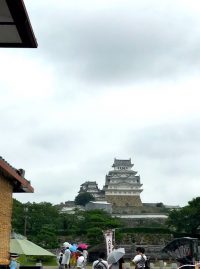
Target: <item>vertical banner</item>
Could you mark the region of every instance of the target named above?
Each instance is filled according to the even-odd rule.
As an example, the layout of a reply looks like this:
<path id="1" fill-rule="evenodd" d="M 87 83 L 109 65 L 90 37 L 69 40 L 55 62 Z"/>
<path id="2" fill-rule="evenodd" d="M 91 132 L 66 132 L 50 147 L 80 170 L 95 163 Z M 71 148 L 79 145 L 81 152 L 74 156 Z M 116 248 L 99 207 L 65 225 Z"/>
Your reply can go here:
<path id="1" fill-rule="evenodd" d="M 104 235 L 106 242 L 107 255 L 108 255 L 112 252 L 113 248 L 113 244 L 112 241 L 113 231 L 111 230 L 106 230 L 108 231 L 104 231 Z"/>

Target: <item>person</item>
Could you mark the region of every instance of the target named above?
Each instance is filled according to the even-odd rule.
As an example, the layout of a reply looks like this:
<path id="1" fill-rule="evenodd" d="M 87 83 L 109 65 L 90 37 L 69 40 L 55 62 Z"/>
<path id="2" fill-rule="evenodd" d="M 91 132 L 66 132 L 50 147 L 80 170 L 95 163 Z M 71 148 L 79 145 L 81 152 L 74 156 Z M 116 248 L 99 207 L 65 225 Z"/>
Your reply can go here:
<path id="1" fill-rule="evenodd" d="M 119 259 L 119 269 L 124 269 L 124 266 L 125 262 L 123 257 Z"/>
<path id="2" fill-rule="evenodd" d="M 19 263 L 17 261 L 18 255 L 16 254 L 11 254 L 9 268 L 12 269 L 18 269 L 19 267 Z"/>
<path id="3" fill-rule="evenodd" d="M 65 251 L 64 252 L 61 264 L 66 268 L 70 268 L 70 262 L 71 250 L 70 252 L 69 247 L 66 247 Z"/>
<path id="4" fill-rule="evenodd" d="M 101 252 L 100 254 L 99 252 L 98 259 L 94 261 L 92 265 L 92 269 L 107 269 L 109 268 L 108 263 L 105 259 L 104 261 L 105 257 L 105 253 L 103 252 Z"/>
<path id="5" fill-rule="evenodd" d="M 143 253 L 145 253 L 145 249 L 142 247 L 137 247 L 136 249 L 136 253 L 137 253 L 135 257 L 134 257 L 132 261 L 135 265 L 135 268 L 138 269 L 142 269 L 142 268 L 144 269 L 145 267 L 145 263 L 147 259 L 146 255 Z"/>
<path id="6" fill-rule="evenodd" d="M 59 268 L 62 269 L 63 268 L 62 263 L 62 262 L 64 251 L 62 248 L 58 256 L 58 258 Z"/>
<path id="7" fill-rule="evenodd" d="M 179 258 L 175 259 L 179 262 L 179 267 L 182 266 L 184 266 L 184 269 L 189 269 L 192 267 L 190 266 L 194 264 L 192 260 L 192 256 L 189 255 L 181 258 Z M 187 265 L 189 266 L 186 266 Z"/>
<path id="8" fill-rule="evenodd" d="M 37 258 L 35 266 L 36 265 L 38 267 L 40 267 L 40 269 L 42 268 L 42 262 L 39 258 L 38 260 Z"/>
<path id="9" fill-rule="evenodd" d="M 77 257 L 78 255 L 76 267 L 78 269 L 82 268 L 81 269 L 85 268 L 85 260 L 83 254 L 81 250 L 77 250 Z"/>
<path id="10" fill-rule="evenodd" d="M 83 253 L 85 265 L 87 264 L 88 251 L 85 249 L 83 249 Z"/>
<path id="11" fill-rule="evenodd" d="M 109 267 L 109 269 L 123 269 L 124 267 L 124 261 L 123 257 L 119 259 L 116 263 L 112 263 Z"/>
<path id="12" fill-rule="evenodd" d="M 70 260 L 70 264 L 71 268 L 75 268 L 76 267 L 77 259 L 78 257 L 77 252 L 72 252 Z"/>

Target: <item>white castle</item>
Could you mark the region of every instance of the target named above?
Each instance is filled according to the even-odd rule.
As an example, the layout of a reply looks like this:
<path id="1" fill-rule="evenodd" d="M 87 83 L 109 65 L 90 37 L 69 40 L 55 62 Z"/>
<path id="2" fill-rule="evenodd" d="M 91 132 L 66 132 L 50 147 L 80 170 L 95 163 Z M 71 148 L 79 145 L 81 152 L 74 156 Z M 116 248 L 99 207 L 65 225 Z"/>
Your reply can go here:
<path id="1" fill-rule="evenodd" d="M 142 206 L 141 197 L 140 199 L 140 194 L 143 190 L 141 189 L 142 185 L 140 182 L 140 177 L 141 176 L 137 175 L 137 172 L 132 170 L 133 164 L 131 163 L 131 159 L 125 160 L 118 159 L 114 159 L 114 162 L 112 166 L 113 168 L 106 176 L 105 187 L 104 185 L 103 189 L 105 192 L 105 199 L 109 202 L 114 206 Z"/>
<path id="2" fill-rule="evenodd" d="M 96 201 L 106 201 L 111 204 L 114 211 L 118 208 L 118 212 L 120 208 L 129 207 L 141 207 L 142 205 L 140 194 L 143 191 L 141 182 L 140 181 L 140 177 L 136 171 L 132 170 L 133 164 L 131 163 L 131 159 L 126 159 L 124 160 L 115 158 L 112 167 L 113 169 L 108 172 L 105 179 L 105 184 L 102 190 L 99 189 L 96 181 L 87 181 L 81 185 L 79 193 L 87 192 L 91 193 L 94 197 Z"/>

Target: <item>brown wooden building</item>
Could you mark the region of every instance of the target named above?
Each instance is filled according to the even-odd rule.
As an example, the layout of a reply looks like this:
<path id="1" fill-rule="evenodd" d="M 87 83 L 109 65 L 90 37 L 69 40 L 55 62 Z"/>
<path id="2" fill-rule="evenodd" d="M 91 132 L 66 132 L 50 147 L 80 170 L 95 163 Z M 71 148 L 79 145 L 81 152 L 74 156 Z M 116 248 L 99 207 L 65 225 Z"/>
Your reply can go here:
<path id="1" fill-rule="evenodd" d="M 25 171 L 22 169 L 18 169 L 18 170 L 13 167 L 0 156 L 0 266 L 9 264 L 10 252 L 10 244 L 11 226 L 12 208 L 13 202 L 12 193 L 31 193 L 35 191 L 31 186 L 30 182 L 24 178 Z"/>

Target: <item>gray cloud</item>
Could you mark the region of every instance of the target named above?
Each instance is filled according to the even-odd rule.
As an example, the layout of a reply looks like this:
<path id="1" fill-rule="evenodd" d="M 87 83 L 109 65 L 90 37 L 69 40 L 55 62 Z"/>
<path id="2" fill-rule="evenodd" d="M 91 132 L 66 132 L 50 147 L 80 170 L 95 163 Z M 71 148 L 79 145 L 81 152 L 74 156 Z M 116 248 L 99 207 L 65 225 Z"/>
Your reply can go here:
<path id="1" fill-rule="evenodd" d="M 79 145 L 80 145 L 82 139 L 80 134 L 79 136 L 77 132 L 77 131 L 62 129 L 64 130 L 49 129 L 51 130 L 41 130 L 29 138 L 29 143 L 34 147 L 38 148 L 42 150 L 42 149 L 50 153 L 51 152 L 58 152 L 63 150 L 64 147 L 66 151 L 68 151 L 74 149 L 72 148 L 78 146 L 77 144 L 77 140 Z"/>
<path id="2" fill-rule="evenodd" d="M 150 200 L 154 202 L 162 201 L 169 204 L 177 204 L 184 205 L 186 201 L 191 200 L 193 197 L 198 196 L 198 190 L 200 169 L 199 164 L 200 153 L 199 134 L 199 122 L 197 118 L 197 121 L 178 123 L 164 124 L 160 123 L 159 125 L 144 128 L 136 131 L 133 135 L 132 141 L 128 138 L 126 147 L 128 152 L 132 152 L 132 156 L 134 156 L 135 166 L 135 170 L 138 171 L 141 176 L 141 180 L 144 185 L 144 190 L 142 194 L 143 200 L 147 202 Z"/>
<path id="3" fill-rule="evenodd" d="M 169 124 L 161 124 L 158 126 L 147 128 L 141 129 L 134 144 L 134 150 L 147 158 L 151 157 L 151 159 L 164 159 L 162 160 L 181 158 L 181 157 L 199 154 L 199 149 L 198 145 L 200 133 L 200 124 L 198 120 L 195 122 L 188 122 L 173 124 L 175 123 Z"/>
<path id="4" fill-rule="evenodd" d="M 151 1 L 152 6 L 142 1 L 140 5 L 128 1 L 123 7 L 116 5 L 116 8 L 106 9 L 106 5 L 102 8 L 98 10 L 92 7 L 90 11 L 81 8 L 75 5 L 64 5 L 61 9 L 47 12 L 46 17 L 39 16 L 35 22 L 36 31 L 38 27 L 38 37 L 40 41 L 39 52 L 42 57 L 47 56 L 49 63 L 57 61 L 57 66 L 62 75 L 69 77 L 78 76 L 83 81 L 95 83 L 120 83 L 156 78 L 168 79 L 180 76 L 184 73 L 194 71 L 200 65 L 199 56 L 199 30 L 200 20 L 190 12 L 185 10 L 182 5 L 175 4 L 172 11 L 171 5 L 158 5 L 158 1 Z M 53 20 L 56 16 L 57 20 Z"/>
<path id="5" fill-rule="evenodd" d="M 103 1 L 69 1 L 61 0 L 60 5 L 55 1 L 26 0 L 27 8 L 39 46 L 37 50 L 0 50 L 2 64 L 0 68 L 1 108 L 0 122 L 2 127 L 1 134 L 1 155 L 17 168 L 23 167 L 26 171 L 26 178 L 32 181 L 36 194 L 19 196 L 23 200 L 41 201 L 48 200 L 54 203 L 72 199 L 76 196 L 80 186 L 85 180 L 96 180 L 101 188 L 105 182 L 105 175 L 110 170 L 114 158 L 131 158 L 135 164 L 134 168 L 141 176 L 141 180 L 144 185 L 143 202 L 160 201 L 170 204 L 182 204 L 197 195 L 199 170 L 199 119 L 200 111 L 198 102 L 199 98 L 199 48 L 200 32 L 199 5 L 193 0 L 187 5 L 187 1 L 172 0 L 160 1 L 153 0 L 143 1 Z"/>

